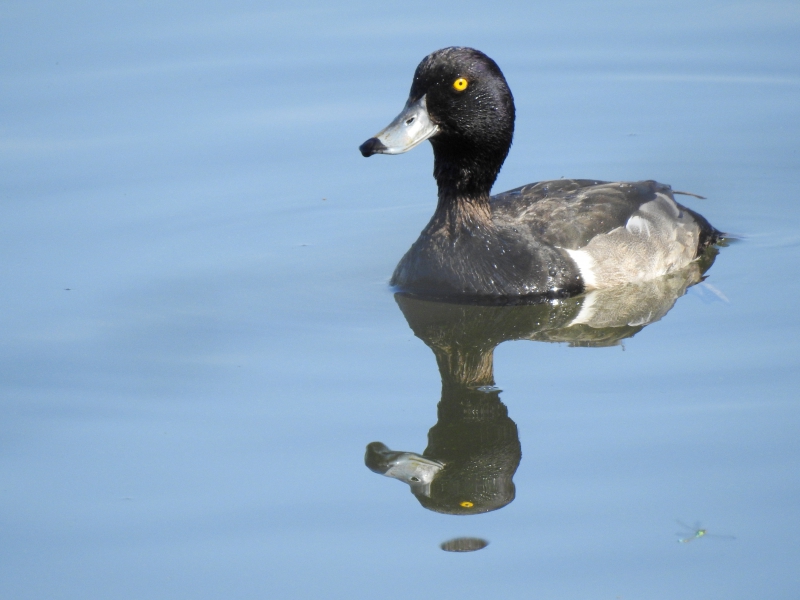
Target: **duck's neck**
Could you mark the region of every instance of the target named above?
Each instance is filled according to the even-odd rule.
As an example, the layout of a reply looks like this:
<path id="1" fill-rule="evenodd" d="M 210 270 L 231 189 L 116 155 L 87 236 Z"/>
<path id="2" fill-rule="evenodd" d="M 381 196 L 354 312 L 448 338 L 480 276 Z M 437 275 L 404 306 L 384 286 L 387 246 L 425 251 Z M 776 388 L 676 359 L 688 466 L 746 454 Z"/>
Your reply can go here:
<path id="1" fill-rule="evenodd" d="M 500 169 L 502 161 L 482 161 L 472 156 L 459 156 L 449 152 L 445 153 L 434 144 L 434 174 L 438 187 L 438 206 L 427 229 L 432 230 L 447 231 L 453 234 L 464 230 L 473 232 L 478 228 L 492 228 L 490 201 L 490 191 Z"/>
<path id="2" fill-rule="evenodd" d="M 473 232 L 481 228 L 487 229 L 492 227 L 491 211 L 488 194 L 464 196 L 454 195 L 448 191 L 444 193 L 440 187 L 437 208 L 426 230 L 427 233 L 445 232 L 451 235 L 466 231 Z"/>

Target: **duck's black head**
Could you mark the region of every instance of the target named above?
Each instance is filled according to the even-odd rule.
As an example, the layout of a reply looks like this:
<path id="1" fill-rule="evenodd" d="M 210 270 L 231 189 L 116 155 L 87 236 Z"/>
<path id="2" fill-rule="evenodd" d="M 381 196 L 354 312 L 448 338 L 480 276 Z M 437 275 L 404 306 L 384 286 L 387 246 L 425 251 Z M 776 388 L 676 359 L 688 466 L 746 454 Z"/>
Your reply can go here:
<path id="1" fill-rule="evenodd" d="M 428 138 L 434 148 L 435 164 L 434 174 L 439 185 L 440 197 L 472 197 L 488 195 L 511 145 L 515 114 L 513 98 L 503 75 L 496 63 L 480 51 L 462 47 L 450 47 L 435 52 L 423 59 L 416 70 L 407 103 L 402 113 L 385 129 L 359 147 L 366 157 L 376 153 L 395 154 L 407 151 Z"/>

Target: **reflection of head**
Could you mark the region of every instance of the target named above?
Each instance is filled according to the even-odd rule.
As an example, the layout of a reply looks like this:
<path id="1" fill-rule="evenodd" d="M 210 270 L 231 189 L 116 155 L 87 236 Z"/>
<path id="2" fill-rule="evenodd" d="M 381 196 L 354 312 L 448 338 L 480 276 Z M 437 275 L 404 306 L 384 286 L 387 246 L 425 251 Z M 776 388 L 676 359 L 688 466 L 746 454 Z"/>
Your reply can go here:
<path id="1" fill-rule="evenodd" d="M 476 514 L 496 510 L 510 503 L 515 498 L 515 488 L 512 478 L 521 460 L 521 448 L 516 424 L 508 417 L 507 408 L 500 400 L 498 390 L 483 391 L 462 389 L 445 391 L 439 406 L 439 421 L 429 430 L 428 443 L 424 455 L 442 461 L 446 466 L 433 478 L 428 495 L 420 494 L 413 490 L 420 503 L 428 509 L 449 514 Z"/>
<path id="2" fill-rule="evenodd" d="M 515 498 L 515 489 L 512 478 L 520 462 L 521 451 L 516 424 L 509 417 L 496 389 L 482 390 L 461 388 L 445 390 L 439 406 L 439 421 L 428 433 L 428 446 L 422 455 L 410 452 L 394 451 L 378 441 L 367 445 L 365 464 L 373 471 L 405 482 L 422 505 L 431 510 L 451 514 L 476 514 L 495 510 L 509 504 Z"/>

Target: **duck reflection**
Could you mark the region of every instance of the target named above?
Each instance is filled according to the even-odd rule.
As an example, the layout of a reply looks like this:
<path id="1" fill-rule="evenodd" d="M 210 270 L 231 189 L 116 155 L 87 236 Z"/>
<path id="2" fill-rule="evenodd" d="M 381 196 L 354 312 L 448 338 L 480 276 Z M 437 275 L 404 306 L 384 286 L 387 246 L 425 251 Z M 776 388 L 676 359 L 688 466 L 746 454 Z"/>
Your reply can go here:
<path id="1" fill-rule="evenodd" d="M 517 427 L 499 396 L 493 373 L 493 350 L 502 341 L 527 339 L 536 341 L 565 342 L 572 346 L 601 347 L 617 345 L 665 315 L 689 287 L 699 282 L 716 257 L 717 249 L 712 247 L 706 255 L 682 271 L 660 279 L 591 292 L 576 297 L 525 305 L 497 306 L 446 303 L 399 294 L 395 298 L 411 329 L 434 352 L 442 381 L 437 423 L 429 430 L 427 447 L 422 454 L 392 450 L 381 442 L 372 442 L 366 447 L 365 463 L 372 471 L 407 483 L 415 497 L 425 508 L 442 513 L 464 515 L 488 512 L 508 505 L 515 497 L 514 475 L 522 457 Z"/>

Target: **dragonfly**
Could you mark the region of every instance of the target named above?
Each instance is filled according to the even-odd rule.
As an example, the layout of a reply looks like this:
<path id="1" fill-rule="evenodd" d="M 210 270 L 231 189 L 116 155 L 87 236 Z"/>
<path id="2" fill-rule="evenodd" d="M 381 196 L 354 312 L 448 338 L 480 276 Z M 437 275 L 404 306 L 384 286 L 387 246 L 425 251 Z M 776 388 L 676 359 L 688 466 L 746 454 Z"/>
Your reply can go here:
<path id="1" fill-rule="evenodd" d="M 708 537 L 717 539 L 736 540 L 735 536 L 729 535 L 713 534 L 709 534 L 707 529 L 702 527 L 698 522 L 694 526 L 690 526 L 680 521 L 676 522 L 687 531 L 675 534 L 679 536 L 678 543 L 689 543 L 697 539 Z"/>

